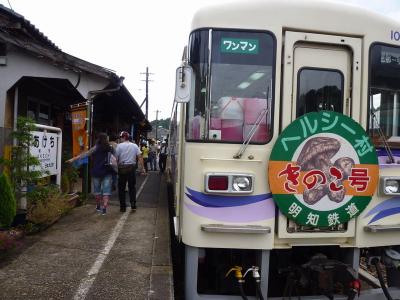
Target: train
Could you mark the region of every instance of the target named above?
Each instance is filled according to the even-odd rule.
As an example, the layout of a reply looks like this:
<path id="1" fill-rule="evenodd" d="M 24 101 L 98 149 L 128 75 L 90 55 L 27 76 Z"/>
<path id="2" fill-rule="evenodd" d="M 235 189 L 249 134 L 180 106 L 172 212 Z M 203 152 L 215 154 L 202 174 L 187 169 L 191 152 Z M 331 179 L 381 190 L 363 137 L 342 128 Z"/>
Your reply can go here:
<path id="1" fill-rule="evenodd" d="M 392 299 L 400 297 L 400 23 L 366 9 L 339 2 L 308 0 L 266 0 L 236 2 L 206 7 L 194 14 L 187 45 L 176 73 L 176 83 L 169 138 L 168 183 L 175 241 L 182 250 L 183 278 L 180 283 L 186 299 Z"/>

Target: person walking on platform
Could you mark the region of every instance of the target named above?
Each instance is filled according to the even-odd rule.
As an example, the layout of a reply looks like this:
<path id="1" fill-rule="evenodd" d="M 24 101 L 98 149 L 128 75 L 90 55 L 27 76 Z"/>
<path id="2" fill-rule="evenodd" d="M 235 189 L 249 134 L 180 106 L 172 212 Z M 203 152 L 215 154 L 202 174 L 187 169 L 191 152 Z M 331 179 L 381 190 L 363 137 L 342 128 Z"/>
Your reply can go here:
<path id="1" fill-rule="evenodd" d="M 149 149 L 149 155 L 150 169 L 153 171 L 157 171 L 157 166 L 156 168 L 157 162 L 157 150 L 158 152 L 157 146 L 154 139 L 153 138 L 150 142 Z"/>
<path id="2" fill-rule="evenodd" d="M 159 157 L 159 163 L 160 173 L 164 173 L 166 166 L 166 162 L 168 154 L 168 140 L 164 140 L 161 145 Z"/>
<path id="3" fill-rule="evenodd" d="M 149 148 L 147 146 L 146 142 L 143 142 L 142 145 L 141 149 L 144 165 L 145 171 L 147 174 L 148 170 L 149 153 Z"/>
<path id="4" fill-rule="evenodd" d="M 140 149 L 136 144 L 129 141 L 129 133 L 125 131 L 121 131 L 120 136 L 121 142 L 117 145 L 116 152 L 116 156 L 118 163 L 118 192 L 120 204 L 120 211 L 125 213 L 126 209 L 125 194 L 126 183 L 128 183 L 128 188 L 131 207 L 132 211 L 136 211 L 136 161 L 138 161 L 142 169 L 144 174 L 146 174 L 144 168 L 143 160 Z"/>
<path id="5" fill-rule="evenodd" d="M 108 137 L 106 133 L 98 133 L 96 144 L 92 148 L 85 152 L 79 155 L 68 160 L 67 163 L 71 163 L 79 159 L 89 156 L 92 158 L 92 165 L 91 172 L 94 190 L 93 193 L 95 195 L 96 203 L 96 210 L 104 215 L 106 214 L 109 198 L 112 192 L 112 177 L 114 173 L 113 169 L 106 165 L 109 153 L 110 152 L 114 154 L 114 148 L 109 144 Z"/>
<path id="6" fill-rule="evenodd" d="M 114 152 L 112 153 L 115 153 L 117 145 L 118 145 L 117 140 L 117 134 L 112 134 L 114 135 L 110 135 L 109 142 L 109 143 L 113 148 Z M 114 191 L 116 190 L 117 180 L 117 174 L 115 171 L 112 176 L 112 191 Z"/>

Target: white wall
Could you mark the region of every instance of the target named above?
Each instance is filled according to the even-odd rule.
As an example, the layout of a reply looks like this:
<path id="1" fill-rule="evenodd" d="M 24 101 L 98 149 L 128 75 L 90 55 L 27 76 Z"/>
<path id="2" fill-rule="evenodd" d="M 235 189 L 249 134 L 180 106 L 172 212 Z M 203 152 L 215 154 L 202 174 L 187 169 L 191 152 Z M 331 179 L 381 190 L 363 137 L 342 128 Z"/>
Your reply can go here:
<path id="1" fill-rule="evenodd" d="M 78 74 L 70 70 L 66 70 L 60 65 L 56 66 L 50 63 L 47 59 L 35 57 L 32 53 L 24 52 L 11 46 L 7 54 L 7 66 L 0 66 L 0 127 L 4 127 L 5 108 L 6 98 L 6 93 L 21 77 L 26 76 L 40 77 L 66 79 L 70 81 L 74 87 L 78 81 Z M 95 75 L 84 73 L 82 73 L 80 83 L 77 89 L 82 96 L 86 99 L 88 91 L 102 89 L 106 87 L 109 82 L 108 80 Z"/>

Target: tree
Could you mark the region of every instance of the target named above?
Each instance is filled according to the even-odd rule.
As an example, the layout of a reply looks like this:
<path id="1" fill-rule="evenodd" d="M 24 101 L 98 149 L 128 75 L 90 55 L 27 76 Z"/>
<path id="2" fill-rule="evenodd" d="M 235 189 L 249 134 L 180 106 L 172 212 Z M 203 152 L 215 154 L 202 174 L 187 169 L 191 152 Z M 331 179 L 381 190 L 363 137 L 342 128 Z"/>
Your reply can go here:
<path id="1" fill-rule="evenodd" d="M 16 214 L 16 200 L 13 192 L 8 178 L 6 174 L 2 173 L 0 176 L 0 227 L 9 227 L 12 223 Z"/>
<path id="2" fill-rule="evenodd" d="M 12 132 L 11 137 L 16 140 L 16 145 L 12 147 L 11 160 L 2 159 L 0 162 L 8 167 L 13 190 L 17 199 L 21 198 L 23 187 L 28 186 L 36 182 L 41 177 L 42 173 L 40 169 L 40 163 L 38 159 L 30 154 L 29 149 L 30 146 L 33 142 L 33 137 L 31 132 L 35 130 L 35 126 L 32 119 L 24 117 L 18 117 L 17 122 L 17 127 L 16 131 Z"/>
<path id="3" fill-rule="evenodd" d="M 154 129 L 155 127 L 156 126 L 160 127 L 161 126 L 162 128 L 169 129 L 170 123 L 170 118 L 165 119 L 155 120 L 154 120 L 150 122 L 151 125 Z"/>

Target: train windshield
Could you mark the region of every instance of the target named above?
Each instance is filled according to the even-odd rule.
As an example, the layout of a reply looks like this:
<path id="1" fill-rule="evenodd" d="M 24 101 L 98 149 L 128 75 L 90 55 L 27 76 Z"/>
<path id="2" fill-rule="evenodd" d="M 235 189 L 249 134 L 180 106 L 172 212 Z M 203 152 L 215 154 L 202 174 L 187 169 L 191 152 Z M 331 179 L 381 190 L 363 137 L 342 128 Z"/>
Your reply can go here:
<path id="1" fill-rule="evenodd" d="M 204 140 L 218 142 L 227 142 L 240 143 L 248 137 L 250 130 L 255 132 L 250 142 L 263 144 L 268 142 L 272 135 L 272 120 L 271 120 L 274 65 L 275 50 L 273 37 L 269 34 L 264 32 L 216 30 L 202 30 L 191 33 L 189 59 L 195 74 L 194 98 L 189 104 L 187 111 L 187 118 L 186 139 L 191 140 Z"/>
<path id="2" fill-rule="evenodd" d="M 369 107 L 370 111 L 369 126 L 369 131 L 372 138 L 378 143 L 380 138 L 379 131 L 381 129 L 385 137 L 391 142 L 400 142 L 400 48 L 381 44 L 375 44 L 371 47 L 370 56 L 370 96 Z"/>

